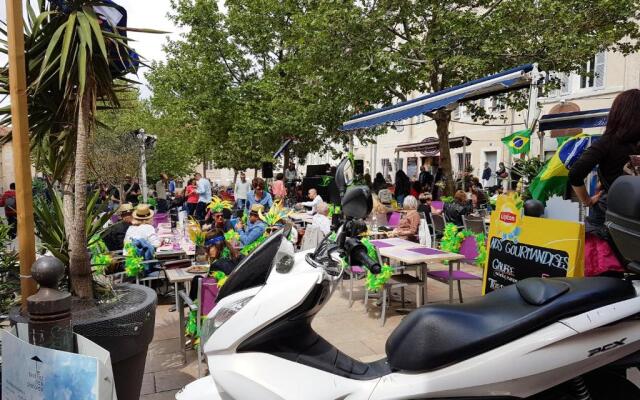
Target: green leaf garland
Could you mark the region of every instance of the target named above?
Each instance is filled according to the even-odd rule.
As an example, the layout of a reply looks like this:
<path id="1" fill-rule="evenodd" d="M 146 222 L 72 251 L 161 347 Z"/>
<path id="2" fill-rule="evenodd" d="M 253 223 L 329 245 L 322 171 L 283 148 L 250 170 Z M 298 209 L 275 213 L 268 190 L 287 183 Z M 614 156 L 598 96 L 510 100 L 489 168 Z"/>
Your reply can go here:
<path id="1" fill-rule="evenodd" d="M 138 256 L 136 248 L 130 243 L 127 243 L 124 248 L 125 258 L 125 269 L 127 276 L 131 277 L 135 277 L 140 275 L 144 269 L 142 262 L 142 257 Z"/>
<path id="2" fill-rule="evenodd" d="M 452 253 L 459 253 L 462 242 L 468 237 L 473 236 L 475 239 L 477 247 L 477 256 L 474 262 L 476 265 L 484 267 L 487 259 L 487 253 L 485 245 L 485 235 L 481 233 L 477 234 L 469 230 L 464 230 L 460 231 L 456 224 L 448 223 L 445 228 L 440 245 L 440 250 Z"/>

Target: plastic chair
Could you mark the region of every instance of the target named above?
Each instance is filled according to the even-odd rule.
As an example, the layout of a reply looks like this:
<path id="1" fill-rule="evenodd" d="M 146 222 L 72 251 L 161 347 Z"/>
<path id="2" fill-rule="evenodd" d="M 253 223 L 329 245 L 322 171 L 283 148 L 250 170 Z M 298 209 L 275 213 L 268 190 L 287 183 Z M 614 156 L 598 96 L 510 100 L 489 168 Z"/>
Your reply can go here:
<path id="1" fill-rule="evenodd" d="M 436 270 L 427 272 L 427 277 L 451 285 L 453 281 L 457 281 L 458 290 L 460 303 L 463 303 L 463 298 L 461 285 L 461 281 L 466 280 L 482 280 L 482 276 L 479 276 L 460 270 L 461 261 L 470 264 L 474 264 L 474 261 L 477 256 L 477 246 L 475 241 L 475 237 L 466 237 L 462 243 L 460 248 L 460 252 L 465 258 L 457 263 L 457 269 L 453 270 L 451 274 L 449 274 L 449 270 Z M 454 300 L 450 297 L 450 303 Z"/>
<path id="2" fill-rule="evenodd" d="M 416 285 L 422 291 L 424 282 L 416 277 L 403 273 L 405 267 L 396 267 L 397 274 L 392 275 L 388 281 L 385 284 L 381 290 L 381 298 L 382 302 L 381 307 L 380 322 L 381 322 L 380 326 L 384 326 L 386 319 L 386 313 L 387 307 L 390 302 L 390 294 L 393 289 L 400 289 L 401 293 L 401 304 L 403 309 L 405 305 L 405 287 L 412 285 Z M 365 312 L 368 312 L 369 291 L 365 288 L 365 299 L 364 297 Z M 378 262 L 382 265 L 382 259 L 378 251 L 377 252 Z"/>
<path id="3" fill-rule="evenodd" d="M 435 214 L 431 213 L 431 221 L 433 229 L 432 238 L 433 236 L 432 244 L 439 243 L 439 239 L 443 236 L 446 224 L 446 219 L 444 215 L 440 214 Z"/>
<path id="4" fill-rule="evenodd" d="M 314 249 L 318 246 L 325 236 L 319 228 L 309 226 L 306 230 L 304 235 L 302 239 L 302 242 L 300 246 L 300 250 L 303 251 L 307 250 Z"/>
<path id="5" fill-rule="evenodd" d="M 476 234 L 480 233 L 486 235 L 486 227 L 484 222 L 484 218 L 464 215 L 462 217 L 464 228 L 469 230 Z"/>
<path id="6" fill-rule="evenodd" d="M 196 322 L 197 330 L 200 334 L 200 344 L 197 348 L 198 362 L 198 379 L 202 376 L 201 366 L 202 358 L 202 347 L 212 332 L 202 332 L 202 318 L 207 316 L 217 303 L 217 298 L 219 291 L 216 278 L 202 277 L 204 278 L 198 280 L 198 284 L 197 297 L 195 301 L 192 301 L 184 290 L 179 291 L 179 295 L 183 301 L 188 307 L 190 311 L 196 311 Z M 183 310 L 179 310 L 179 312 L 183 312 Z"/>
<path id="7" fill-rule="evenodd" d="M 401 219 L 402 215 L 401 213 L 397 212 L 392 212 L 391 216 L 389 217 L 387 226 L 394 228 L 398 225 Z"/>

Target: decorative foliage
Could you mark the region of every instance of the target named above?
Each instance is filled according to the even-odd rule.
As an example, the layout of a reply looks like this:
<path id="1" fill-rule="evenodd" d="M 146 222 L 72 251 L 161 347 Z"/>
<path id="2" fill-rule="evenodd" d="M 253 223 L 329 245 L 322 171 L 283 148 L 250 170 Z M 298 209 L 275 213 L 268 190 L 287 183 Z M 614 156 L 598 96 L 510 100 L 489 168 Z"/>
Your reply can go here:
<path id="1" fill-rule="evenodd" d="M 443 196 L 439 199 L 444 203 L 452 203 L 454 200 L 452 196 Z"/>
<path id="2" fill-rule="evenodd" d="M 231 210 L 233 207 L 233 203 L 227 200 L 223 200 L 217 196 L 213 196 L 211 201 L 207 208 L 210 210 L 215 213 L 219 213 L 223 211 L 224 209 Z"/>
<path id="3" fill-rule="evenodd" d="M 210 275 L 213 277 L 217 280 L 217 284 L 218 288 L 222 287 L 226 281 L 227 280 L 227 276 L 224 272 L 220 271 L 215 271 Z"/>
<path id="4" fill-rule="evenodd" d="M 341 206 L 339 205 L 335 205 L 331 203 L 328 207 L 329 208 L 328 217 L 331 218 L 335 215 L 337 215 L 341 214 Z"/>
<path id="5" fill-rule="evenodd" d="M 372 292 L 376 292 L 380 290 L 393 274 L 395 270 L 387 264 L 383 264 L 380 274 L 374 274 L 369 271 L 368 270 L 366 279 L 367 283 L 367 289 Z"/>
<path id="6" fill-rule="evenodd" d="M 451 223 L 446 224 L 443 236 L 441 240 L 440 249 L 450 253 L 459 253 L 463 241 L 469 237 L 474 237 L 477 248 L 477 255 L 474 263 L 479 266 L 484 266 L 487 260 L 486 243 L 485 235 L 481 233 L 477 234 L 465 229 L 460 231 L 456 225 Z"/>
<path id="7" fill-rule="evenodd" d="M 291 213 L 284 208 L 281 200 L 279 200 L 274 202 L 272 206 L 269 210 L 266 215 L 262 215 L 262 211 L 259 211 L 259 217 L 262 221 L 266 223 L 268 227 L 274 226 L 288 216 Z"/>
<path id="8" fill-rule="evenodd" d="M 393 275 L 394 269 L 387 264 L 384 264 L 381 269 L 381 272 L 377 274 L 374 274 L 367 270 L 367 287 L 369 291 L 375 292 L 379 291 L 390 278 Z M 368 256 L 374 260 L 378 259 L 378 255 L 375 246 L 368 238 L 362 238 L 361 242 L 367 249 Z"/>
<path id="9" fill-rule="evenodd" d="M 238 241 L 240 240 L 240 236 L 238 232 L 232 229 L 229 229 L 224 235 L 225 242 L 226 241 Z"/>
<path id="10" fill-rule="evenodd" d="M 206 234 L 203 231 L 201 226 L 199 222 L 194 218 L 190 216 L 186 230 L 189 237 L 192 242 L 197 246 L 204 246 Z"/>
<path id="11" fill-rule="evenodd" d="M 268 237 L 266 233 L 265 233 L 253 242 L 244 246 L 240 251 L 240 254 L 246 256 L 252 252 L 265 241 Z"/>
<path id="12" fill-rule="evenodd" d="M 143 258 L 139 256 L 135 247 L 131 243 L 127 243 L 122 251 L 125 255 L 125 271 L 129 277 L 137 277 L 143 272 L 144 268 L 143 263 L 142 265 Z"/>
<path id="13" fill-rule="evenodd" d="M 10 229 L 6 221 L 3 218 L 0 222 L 0 314 L 4 315 L 8 313 L 9 309 L 20 301 L 19 294 L 20 289 L 19 270 L 19 265 L 18 254 L 9 248 L 11 242 Z"/>

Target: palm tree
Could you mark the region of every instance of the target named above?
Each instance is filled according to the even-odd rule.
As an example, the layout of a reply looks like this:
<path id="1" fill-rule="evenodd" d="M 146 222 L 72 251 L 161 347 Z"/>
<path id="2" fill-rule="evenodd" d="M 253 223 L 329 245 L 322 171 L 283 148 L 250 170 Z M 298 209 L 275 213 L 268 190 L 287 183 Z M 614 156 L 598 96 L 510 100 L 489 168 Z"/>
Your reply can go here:
<path id="1" fill-rule="evenodd" d="M 96 125 L 96 109 L 101 108 L 116 108 L 120 106 L 117 93 L 134 82 L 125 78 L 128 73 L 136 72 L 139 57 L 129 47 L 125 28 L 117 26 L 118 17 L 124 10 L 108 0 L 38 0 L 38 14 L 27 0 L 28 22 L 25 29 L 25 48 L 27 72 L 29 119 L 31 140 L 35 155 L 35 161 L 48 170 L 56 180 L 62 181 L 64 189 L 65 229 L 68 238 L 70 254 L 69 269 L 72 292 L 78 297 L 89 298 L 93 297 L 91 269 L 88 257 L 86 228 L 87 198 L 88 140 Z M 0 73 L 0 92 L 8 92 L 8 65 Z M 10 124 L 9 109 L 3 109 L 1 123 Z M 6 47 L 6 41 L 0 40 L 1 44 Z"/>

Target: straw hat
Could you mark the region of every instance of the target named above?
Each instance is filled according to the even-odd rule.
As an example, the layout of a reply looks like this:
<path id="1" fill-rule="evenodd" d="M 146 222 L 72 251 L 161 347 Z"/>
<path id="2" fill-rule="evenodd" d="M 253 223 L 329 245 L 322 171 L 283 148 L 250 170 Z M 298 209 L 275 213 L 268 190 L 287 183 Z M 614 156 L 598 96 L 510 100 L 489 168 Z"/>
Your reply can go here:
<path id="1" fill-rule="evenodd" d="M 256 203 L 252 205 L 250 209 L 250 213 L 258 214 L 262 212 L 264 210 L 264 206 L 260 204 Z"/>
<path id="2" fill-rule="evenodd" d="M 148 204 L 139 204 L 135 209 L 133 212 L 133 218 L 136 220 L 142 221 L 146 221 L 152 218 L 154 214 L 153 210 L 151 210 Z"/>
<path id="3" fill-rule="evenodd" d="M 131 213 L 133 211 L 133 207 L 131 203 L 122 203 L 117 210 L 117 214 Z"/>

